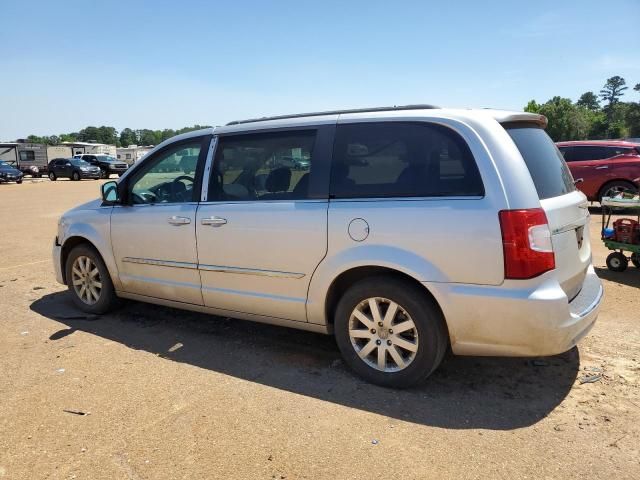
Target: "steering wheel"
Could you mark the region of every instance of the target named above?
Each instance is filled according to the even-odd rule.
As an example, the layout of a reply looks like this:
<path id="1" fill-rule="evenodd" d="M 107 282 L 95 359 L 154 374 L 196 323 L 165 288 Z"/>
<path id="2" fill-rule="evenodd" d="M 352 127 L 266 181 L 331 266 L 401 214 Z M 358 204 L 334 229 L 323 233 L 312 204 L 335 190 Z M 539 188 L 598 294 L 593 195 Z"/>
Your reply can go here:
<path id="1" fill-rule="evenodd" d="M 186 175 L 182 175 L 177 177 L 172 181 L 170 186 L 171 192 L 171 196 L 174 201 L 184 201 L 184 198 L 180 198 L 186 190 L 186 185 L 179 183 L 184 180 L 191 182 L 193 185 L 195 182 L 194 178 Z M 180 188 L 178 185 L 180 184 Z"/>

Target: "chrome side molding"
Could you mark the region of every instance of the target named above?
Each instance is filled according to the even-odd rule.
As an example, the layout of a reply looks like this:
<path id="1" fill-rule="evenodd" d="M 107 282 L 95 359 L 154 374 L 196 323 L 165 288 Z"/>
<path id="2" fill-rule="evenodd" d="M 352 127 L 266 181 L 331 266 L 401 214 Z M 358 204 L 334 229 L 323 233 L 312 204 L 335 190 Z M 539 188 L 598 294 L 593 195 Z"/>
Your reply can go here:
<path id="1" fill-rule="evenodd" d="M 176 268 L 195 269 L 203 271 L 207 271 L 223 273 L 229 273 L 282 278 L 289 278 L 300 279 L 304 277 L 305 273 L 288 272 L 254 269 L 236 267 L 209 265 L 184 262 L 180 262 L 130 257 L 124 257 L 122 261 L 128 263 L 159 266 Z"/>

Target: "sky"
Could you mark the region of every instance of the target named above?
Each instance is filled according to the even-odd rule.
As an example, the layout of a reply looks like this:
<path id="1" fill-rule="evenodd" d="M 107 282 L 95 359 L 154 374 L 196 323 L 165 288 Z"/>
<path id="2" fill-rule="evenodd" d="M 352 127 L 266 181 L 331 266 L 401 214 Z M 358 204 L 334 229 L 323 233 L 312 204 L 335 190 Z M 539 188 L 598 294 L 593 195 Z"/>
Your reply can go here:
<path id="1" fill-rule="evenodd" d="M 640 95 L 631 88 L 640 81 L 640 0 L 618 0 L 613 9 L 598 1 L 401 1 L 354 0 L 290 1 L 178 1 L 0 0 L 0 140 L 74 132 L 90 125 L 153 129 L 176 128 L 197 124 L 220 125 L 236 119 L 319 110 L 424 103 L 448 107 L 490 107 L 521 110 L 531 98 L 541 103 L 556 95 L 577 99 L 586 90 L 598 92 L 608 77 L 621 75 L 630 87 L 623 99 L 638 100 Z"/>

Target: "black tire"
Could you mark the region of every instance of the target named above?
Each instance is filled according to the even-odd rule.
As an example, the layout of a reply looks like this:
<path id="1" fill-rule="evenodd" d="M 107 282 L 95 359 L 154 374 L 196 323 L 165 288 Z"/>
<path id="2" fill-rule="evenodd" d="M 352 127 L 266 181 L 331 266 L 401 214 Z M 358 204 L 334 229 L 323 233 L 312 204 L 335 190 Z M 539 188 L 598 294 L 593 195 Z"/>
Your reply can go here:
<path id="1" fill-rule="evenodd" d="M 56 181 L 57 179 L 57 178 L 54 172 L 49 172 L 48 176 L 51 181 Z"/>
<path id="2" fill-rule="evenodd" d="M 334 326 L 336 341 L 346 364 L 367 381 L 384 387 L 405 388 L 421 383 L 439 366 L 448 346 L 448 335 L 444 319 L 438 306 L 424 290 L 408 281 L 388 276 L 377 276 L 358 282 L 349 288 L 337 304 Z M 418 334 L 418 348 L 412 361 L 401 370 L 393 372 L 381 371 L 366 363 L 359 356 L 351 340 L 349 333 L 349 326 L 352 313 L 357 306 L 368 299 L 376 297 L 386 299 L 396 303 L 410 316 L 414 323 Z"/>
<path id="3" fill-rule="evenodd" d="M 104 170 L 101 170 L 100 177 L 103 179 L 108 179 L 110 176 L 108 172 Z"/>
<path id="4" fill-rule="evenodd" d="M 610 196 L 610 193 L 612 190 L 617 191 L 627 191 L 637 193 L 638 191 L 637 187 L 633 183 L 622 180 L 616 180 L 605 184 L 602 186 L 598 194 L 598 199 L 601 203 L 603 196 Z"/>
<path id="5" fill-rule="evenodd" d="M 80 180 L 80 176 L 78 172 L 73 172 L 71 178 L 71 180 L 75 181 L 79 181 Z"/>
<path id="6" fill-rule="evenodd" d="M 606 260 L 607 267 L 612 271 L 617 272 L 621 272 L 625 271 L 628 267 L 628 260 L 622 253 L 618 252 L 614 252 L 609 254 Z"/>
<path id="7" fill-rule="evenodd" d="M 108 271 L 101 256 L 93 246 L 86 244 L 80 244 L 72 249 L 67 258 L 65 268 L 67 285 L 73 301 L 78 308 L 83 311 L 92 314 L 103 314 L 117 307 L 119 303 L 113 284 Z M 73 285 L 73 265 L 77 258 L 82 256 L 88 257 L 98 269 L 99 279 L 102 285 L 98 300 L 91 305 L 82 300 L 76 291 Z"/>
<path id="8" fill-rule="evenodd" d="M 636 253 L 633 253 L 631 257 L 631 261 L 633 265 L 637 268 L 640 268 L 640 254 Z"/>
<path id="9" fill-rule="evenodd" d="M 16 181 L 17 184 L 22 184 L 23 180 L 21 179 L 17 180 Z"/>

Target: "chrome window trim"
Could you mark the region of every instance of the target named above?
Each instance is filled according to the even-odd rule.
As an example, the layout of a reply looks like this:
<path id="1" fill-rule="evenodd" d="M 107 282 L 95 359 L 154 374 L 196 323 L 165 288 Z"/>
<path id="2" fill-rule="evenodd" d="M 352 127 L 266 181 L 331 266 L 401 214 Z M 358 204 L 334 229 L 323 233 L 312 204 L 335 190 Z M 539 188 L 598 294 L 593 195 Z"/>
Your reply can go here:
<path id="1" fill-rule="evenodd" d="M 275 204 L 298 203 L 328 203 L 329 199 L 300 199 L 296 200 L 280 199 L 263 200 L 257 199 L 259 200 L 232 200 L 212 201 L 208 201 L 200 202 L 200 206 L 209 205 L 225 205 L 252 204 L 257 204 L 261 203 L 266 204 Z"/>
<path id="2" fill-rule="evenodd" d="M 218 136 L 214 135 L 211 140 L 207 154 L 204 171 L 202 178 L 201 194 L 200 201 L 205 203 L 207 200 L 208 192 L 208 188 L 210 180 L 210 175 L 212 168 L 213 163 L 218 142 Z"/>
<path id="3" fill-rule="evenodd" d="M 123 205 L 119 204 L 111 205 L 106 206 L 112 206 L 115 208 L 141 208 L 158 207 L 169 206 L 184 205 L 188 205 L 197 206 L 199 203 L 196 201 L 192 201 L 188 202 L 167 202 L 155 203 L 141 204 Z"/>

